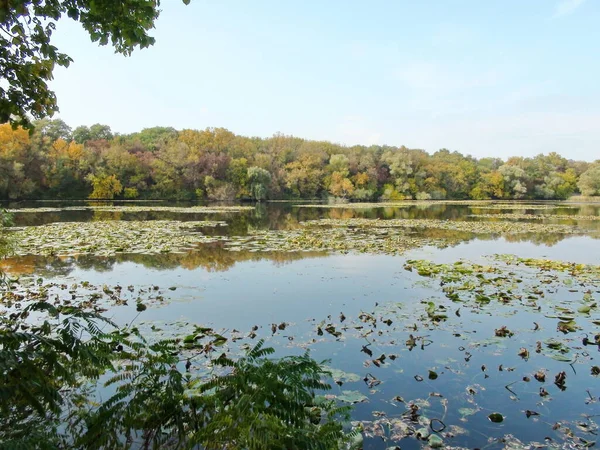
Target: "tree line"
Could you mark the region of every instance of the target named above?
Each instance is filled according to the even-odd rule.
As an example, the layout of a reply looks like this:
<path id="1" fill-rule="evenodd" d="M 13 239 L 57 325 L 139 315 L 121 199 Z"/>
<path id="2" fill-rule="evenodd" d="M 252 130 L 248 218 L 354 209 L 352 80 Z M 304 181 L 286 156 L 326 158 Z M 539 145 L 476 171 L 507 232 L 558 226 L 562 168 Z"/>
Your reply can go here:
<path id="1" fill-rule="evenodd" d="M 5 124 L 0 125 L 0 199 L 163 199 L 224 201 L 241 200 L 338 198 L 356 201 L 389 201 L 409 199 L 565 199 L 574 194 L 600 195 L 600 159 L 594 163 L 570 160 L 556 153 L 529 158 L 516 156 L 506 160 L 492 157 L 478 158 L 443 149 L 431 154 L 423 150 L 381 145 L 361 146 L 346 146 L 325 141 L 315 141 L 279 134 L 266 138 L 239 136 L 223 128 L 177 130 L 170 127 L 154 127 L 130 134 L 114 134 L 107 125 L 80 126 L 72 130 L 63 120 L 42 119 L 36 122 L 33 131 Z"/>

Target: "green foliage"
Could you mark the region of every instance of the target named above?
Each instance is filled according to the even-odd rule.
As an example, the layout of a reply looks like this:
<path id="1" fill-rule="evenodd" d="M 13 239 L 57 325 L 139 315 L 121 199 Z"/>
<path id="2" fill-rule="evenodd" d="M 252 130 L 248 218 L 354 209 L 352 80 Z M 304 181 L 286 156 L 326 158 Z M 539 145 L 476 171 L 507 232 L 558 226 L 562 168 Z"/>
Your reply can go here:
<path id="1" fill-rule="evenodd" d="M 0 122 L 9 122 L 16 127 L 17 125 L 30 126 L 29 115 L 37 119 L 53 115 L 58 109 L 55 95 L 48 86 L 48 81 L 52 79 L 55 66 L 68 67 L 73 60 L 52 44 L 52 34 L 56 27 L 56 22 L 65 16 L 79 22 L 88 33 L 93 41 L 103 45 L 111 44 L 119 54 L 130 55 L 135 47 L 144 48 L 154 44 L 155 40 L 148 34 L 159 15 L 160 1 L 134 0 L 109 0 L 100 2 L 93 0 L 61 0 L 49 1 L 18 0 L 0 3 L 0 77 L 9 83 L 0 87 Z M 187 5 L 190 0 L 183 0 Z"/>
<path id="2" fill-rule="evenodd" d="M 583 195 L 588 196 L 600 195 L 600 163 L 596 163 L 580 176 L 578 184 L 579 189 Z"/>
<path id="3" fill-rule="evenodd" d="M 134 199 L 138 198 L 139 194 L 137 188 L 125 188 L 123 191 L 123 195 L 125 199 Z"/>
<path id="4" fill-rule="evenodd" d="M 72 130 L 63 120 L 59 119 L 52 120 L 45 118 L 32 123 L 36 131 L 40 136 L 48 138 L 52 142 L 56 141 L 59 139 L 70 141 L 72 136 Z"/>
<path id="5" fill-rule="evenodd" d="M 96 380 L 111 364 L 114 341 L 108 336 L 101 334 L 100 323 L 111 323 L 100 316 L 72 307 L 55 307 L 44 301 L 38 301 L 17 312 L 0 318 L 0 441 L 9 448 L 55 448 L 66 439 L 58 430 L 64 425 L 71 426 L 76 419 L 77 409 L 87 401 L 84 388 L 86 380 Z M 30 315 L 45 317 L 40 322 L 28 321 Z"/>
<path id="6" fill-rule="evenodd" d="M 91 183 L 93 187 L 93 190 L 89 197 L 91 199 L 112 199 L 123 191 L 123 188 L 120 182 L 115 175 L 108 175 L 102 174 L 96 175 L 88 174 L 88 179 Z"/>
<path id="7" fill-rule="evenodd" d="M 71 306 L 54 307 L 43 298 L 48 295 L 42 291 L 37 295 L 43 299 L 33 302 L 21 310 L 0 319 L 0 440 L 4 448 L 198 448 L 212 449 L 235 448 L 260 449 L 337 449 L 347 438 L 342 425 L 348 419 L 349 409 L 319 398 L 317 394 L 331 388 L 324 380 L 329 373 L 307 354 L 269 360 L 275 350 L 263 347 L 263 340 L 236 362 L 222 354 L 211 361 L 217 372 L 209 378 L 202 378 L 189 372 L 189 353 L 181 353 L 193 347 L 174 339 L 148 343 L 136 328 L 117 329 L 114 324 L 99 315 Z M 101 403 L 95 403 L 100 378 L 111 396 Z M 9 290 L 4 298 L 12 298 Z"/>
<path id="8" fill-rule="evenodd" d="M 336 407 L 335 402 L 318 399 L 315 393 L 331 389 L 322 379 L 327 374 L 321 365 L 310 358 L 308 354 L 276 360 L 271 360 L 264 358 L 273 353 L 273 349 L 264 347 L 261 340 L 245 357 L 235 361 L 220 357 L 214 362 L 220 366 L 230 368 L 229 374 L 216 377 L 201 387 L 201 412 L 204 417 L 203 425 L 192 439 L 201 443 L 207 449 L 236 448 L 259 449 L 337 449 L 345 438 L 340 420 L 348 420 L 349 407 Z"/>
<path id="9" fill-rule="evenodd" d="M 63 121 L 36 121 L 38 128 L 31 134 L 20 128 L 13 130 L 8 123 L 0 126 L 0 198 L 83 198 L 95 189 L 93 183 L 108 182 L 107 174 L 115 177 L 104 198 L 123 195 L 127 198 L 162 198 L 166 199 L 231 201 L 237 199 L 324 198 L 328 197 L 362 201 L 368 200 L 511 199 L 567 199 L 579 188 L 593 193 L 594 167 L 584 162 L 571 161 L 553 153 L 532 158 L 514 157 L 505 161 L 495 158 L 477 159 L 443 149 L 431 155 L 421 150 L 384 146 L 345 146 L 278 135 L 265 139 L 237 136 L 223 128 L 178 131 L 167 127 L 147 128 L 138 133 L 114 136 L 108 126 L 98 124 L 74 128 L 69 141 L 70 129 Z M 125 189 L 120 192 L 116 180 Z"/>
<path id="10" fill-rule="evenodd" d="M 2 231 L 1 228 L 5 227 L 12 226 L 13 221 L 12 220 L 12 214 L 11 214 L 7 211 L 3 209 L 0 209 L 0 231 Z"/>
<path id="11" fill-rule="evenodd" d="M 250 192 L 252 196 L 255 200 L 260 201 L 266 199 L 269 191 L 269 185 L 272 178 L 270 173 L 265 169 L 258 167 L 250 167 L 247 172 L 248 176 L 248 181 L 250 184 Z"/>

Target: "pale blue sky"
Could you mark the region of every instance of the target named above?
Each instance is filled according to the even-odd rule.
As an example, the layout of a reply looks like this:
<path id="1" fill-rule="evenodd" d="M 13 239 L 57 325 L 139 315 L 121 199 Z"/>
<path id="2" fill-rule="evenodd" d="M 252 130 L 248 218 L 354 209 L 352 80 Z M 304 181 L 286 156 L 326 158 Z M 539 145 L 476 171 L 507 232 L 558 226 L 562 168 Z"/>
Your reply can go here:
<path id="1" fill-rule="evenodd" d="M 313 139 L 321 139 L 348 144 L 378 144 L 401 145 L 433 151 L 443 147 L 478 156 L 532 155 L 556 151 L 572 159 L 594 160 L 600 158 L 600 0 L 424 0 L 420 1 L 278 0 L 193 0 L 188 7 L 179 0 L 163 0 L 163 11 L 153 33 L 157 40 L 156 46 L 137 52 L 128 58 L 114 54 L 111 48 L 94 45 L 75 22 L 61 21 L 54 42 L 76 60 L 68 69 L 57 69 L 51 86 L 56 90 L 61 110 L 60 117 L 72 126 L 101 122 L 120 132 L 131 132 L 157 125 L 185 128 L 225 127 L 238 134 L 267 137 L 277 132 Z"/>

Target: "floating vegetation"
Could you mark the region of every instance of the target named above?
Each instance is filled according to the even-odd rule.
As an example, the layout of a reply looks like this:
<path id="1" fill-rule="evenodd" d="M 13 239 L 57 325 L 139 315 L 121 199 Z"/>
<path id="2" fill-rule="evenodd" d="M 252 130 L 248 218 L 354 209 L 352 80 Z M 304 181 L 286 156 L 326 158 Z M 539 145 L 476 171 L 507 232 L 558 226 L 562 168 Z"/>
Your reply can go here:
<path id="1" fill-rule="evenodd" d="M 588 221 L 595 221 L 600 220 L 600 216 L 586 215 L 566 215 L 552 214 L 520 214 L 472 214 L 467 217 L 476 218 L 497 219 L 506 220 L 565 220 Z"/>
<path id="2" fill-rule="evenodd" d="M 473 235 L 530 235 L 534 233 L 541 235 L 570 235 L 584 232 L 578 228 L 570 225 L 536 224 L 512 222 L 489 222 L 457 221 L 426 219 L 391 219 L 387 220 L 354 218 L 356 219 L 321 219 L 302 222 L 300 229 L 284 230 L 259 230 L 246 237 L 231 237 L 226 246 L 229 250 L 236 251 L 246 250 L 255 251 L 328 251 L 344 253 L 348 252 L 382 254 L 401 254 L 409 250 L 426 246 L 445 247 L 458 244 Z M 440 230 L 446 233 L 435 236 L 426 235 L 422 230 Z"/>
<path id="3" fill-rule="evenodd" d="M 280 271 L 269 264 L 255 264 L 264 254 L 282 263 L 304 255 L 322 256 L 329 252 L 395 255 L 428 245 L 444 247 L 469 240 L 503 237 L 508 241 L 532 240 L 531 234 L 560 239 L 586 232 L 577 226 L 514 222 L 506 218 L 496 222 L 427 219 L 387 220 L 364 219 L 276 222 L 284 230 L 240 227 L 238 235 L 206 236 L 223 222 L 102 222 L 52 225 L 14 229 L 13 234 L 26 243 L 20 254 L 80 255 L 76 257 L 29 258 L 38 260 L 14 291 L 0 295 L 1 310 L 19 311 L 28 300 L 40 299 L 62 306 L 76 305 L 104 312 L 127 326 L 132 322 L 151 341 L 175 336 L 182 348 L 182 364 L 192 373 L 209 374 L 216 370 L 212 361 L 222 355 L 236 357 L 262 338 L 287 354 L 309 349 L 319 358 L 328 359 L 331 389 L 326 398 L 356 408 L 353 424 L 364 448 L 566 448 L 588 448 L 597 441 L 597 423 L 600 334 L 600 265 L 500 254 L 474 261 L 460 260 L 449 263 L 419 259 L 424 252 L 410 258 L 343 258 L 344 271 L 334 272 L 325 261 L 316 261 L 316 270 L 303 263 Z M 126 274 L 116 271 L 114 276 L 140 280 L 147 267 L 166 269 L 203 267 L 179 285 L 168 271 L 161 286 L 74 281 L 56 281 L 81 266 L 90 276 L 111 280 L 111 269 L 124 261 L 133 261 Z M 281 287 L 298 279 L 274 280 L 278 276 L 303 277 L 298 289 L 307 296 L 306 314 Z M 265 279 L 242 276 L 254 272 L 208 273 L 233 267 L 238 257 Z M 303 210 L 300 217 L 314 219 L 330 213 Z M 60 262 L 64 271 L 52 270 L 44 260 Z M 37 280 L 37 272 L 53 274 L 49 280 Z M 218 291 L 225 282 L 233 293 Z M 233 303 L 228 300 L 239 292 L 240 301 Z"/>
<path id="4" fill-rule="evenodd" d="M 299 228 L 283 230 L 256 230 L 245 236 L 206 236 L 201 232 L 201 228 L 226 226 L 226 222 L 206 221 L 183 222 L 162 220 L 145 221 L 59 222 L 41 226 L 15 229 L 15 237 L 19 244 L 16 250 L 17 255 L 33 254 L 48 255 L 73 255 L 85 253 L 106 256 L 122 253 L 152 254 L 184 251 L 195 248 L 200 244 L 224 241 L 226 250 L 256 252 L 327 251 L 344 253 L 401 254 L 408 250 L 428 246 L 445 247 L 459 243 L 475 235 L 530 235 L 534 233 L 541 235 L 570 235 L 584 232 L 577 227 L 568 225 L 509 222 L 448 221 L 429 219 L 392 219 L 388 220 L 368 219 L 321 219 L 302 222 Z M 422 230 L 441 230 L 444 234 L 428 235 Z"/>
<path id="5" fill-rule="evenodd" d="M 183 207 L 142 205 L 130 206 L 85 205 L 86 206 L 51 207 L 10 209 L 9 212 L 16 213 L 40 213 L 70 211 L 91 211 L 114 212 L 132 213 L 143 212 L 186 213 L 193 214 L 204 214 L 231 213 L 254 210 L 255 206 L 193 206 Z"/>
<path id="6" fill-rule="evenodd" d="M 194 323 L 187 319 L 174 322 L 142 322 L 135 325 L 153 340 L 173 336 L 179 339 L 186 369 L 193 373 L 208 374 L 213 368 L 210 361 L 221 355 L 237 356 L 260 338 L 266 338 L 279 348 L 307 348 L 334 356 L 328 368 L 334 388 L 327 395 L 328 399 L 355 406 L 361 413 L 361 419 L 352 423 L 365 439 L 376 439 L 392 449 L 405 439 L 434 448 L 502 448 L 509 442 L 519 448 L 527 448 L 531 439 L 506 435 L 506 428 L 516 420 L 529 420 L 541 436 L 549 436 L 548 448 L 582 448 L 594 441 L 597 430 L 593 417 L 597 392 L 583 398 L 573 397 L 588 380 L 595 381 L 600 371 L 594 358 L 600 337 L 594 324 L 598 317 L 595 287 L 600 281 L 600 266 L 499 255 L 482 264 L 465 261 L 443 264 L 425 260 L 407 260 L 404 269 L 418 290 L 404 291 L 408 297 L 400 302 L 362 303 L 360 312 L 344 311 L 311 320 L 308 325 L 270 320 L 244 330 Z M 170 296 L 180 295 L 180 288 L 172 285 L 143 287 L 93 284 L 82 282 L 70 285 L 29 278 L 21 280 L 19 288 L 2 296 L 2 307 L 18 309 L 29 299 L 50 301 L 56 304 L 87 307 L 97 311 L 124 309 L 141 317 L 169 304 Z M 569 411 L 552 411 L 554 399 L 570 395 L 578 408 L 575 419 Z M 566 333 L 557 326 L 566 321 L 588 332 L 584 342 L 569 329 Z M 341 350 L 354 356 L 339 369 Z M 518 310 L 529 320 L 524 327 L 524 317 L 513 320 Z M 584 314 L 576 310 L 582 304 L 591 307 Z M 483 421 L 491 428 L 477 429 Z M 473 329 L 477 323 L 484 323 L 476 333 Z"/>
<path id="7" fill-rule="evenodd" d="M 561 281 L 567 286 L 572 287 L 574 278 L 581 282 L 587 283 L 591 283 L 595 286 L 600 285 L 600 265 L 595 265 L 578 263 L 545 259 L 528 258 L 524 258 L 513 255 L 502 254 L 493 256 L 494 259 L 513 265 L 522 265 L 540 270 L 540 273 L 549 272 L 561 272 L 569 276 Z M 553 275 L 549 275 L 551 281 Z"/>
<path id="8" fill-rule="evenodd" d="M 38 254 L 43 255 L 72 255 L 89 253 L 101 256 L 113 255 L 119 253 L 135 253 L 150 254 L 174 252 L 181 252 L 197 247 L 197 244 L 215 242 L 221 238 L 206 236 L 201 232 L 201 228 L 225 226 L 225 222 L 206 221 L 182 222 L 161 220 L 155 221 L 61 222 L 46 225 L 14 229 L 14 237 L 17 243 L 15 250 L 16 255 Z"/>
<path id="9" fill-rule="evenodd" d="M 50 302 L 56 306 L 81 308 L 98 313 L 107 312 L 110 308 L 129 306 L 140 312 L 145 311 L 149 306 L 156 307 L 169 303 L 171 299 L 166 288 L 155 285 L 134 286 L 108 285 L 93 284 L 87 281 L 82 281 L 75 283 L 48 281 L 41 278 L 24 277 L 23 278 L 11 281 L 11 290 L 0 290 L 0 308 L 9 310 L 13 308 L 19 310 L 31 301 L 43 301 Z"/>
<path id="10" fill-rule="evenodd" d="M 463 205 L 481 207 L 512 209 L 552 209 L 558 207 L 551 205 L 542 205 L 538 204 L 530 205 L 522 203 L 517 203 L 509 201 L 477 200 L 402 200 L 404 201 L 382 202 L 343 202 L 323 204 L 316 203 L 306 204 L 295 204 L 294 207 L 299 208 L 305 208 L 328 209 L 334 208 L 365 209 L 391 207 L 399 208 L 417 206 L 450 205 Z"/>
<path id="11" fill-rule="evenodd" d="M 535 233 L 552 233 L 573 234 L 583 232 L 576 227 L 568 225 L 538 224 L 507 222 L 491 222 L 471 221 L 424 219 L 391 219 L 387 220 L 354 218 L 355 219 L 324 219 L 308 221 L 303 223 L 304 226 L 318 226 L 337 227 L 360 228 L 382 228 L 389 229 L 394 228 L 439 229 L 466 232 L 480 234 L 500 234 L 505 235 L 510 234 Z"/>
<path id="12" fill-rule="evenodd" d="M 542 210 L 565 209 L 578 209 L 581 207 L 577 205 L 570 205 L 563 202 L 558 202 L 551 204 L 531 204 L 515 202 L 507 202 L 503 203 L 499 203 L 476 205 L 471 205 L 471 209 L 482 209 L 505 210 Z"/>
<path id="13" fill-rule="evenodd" d="M 224 245 L 231 251 L 240 251 L 244 250 L 257 251 L 281 251 L 285 252 L 300 251 L 310 252 L 319 251 L 328 251 L 344 253 L 351 252 L 361 253 L 400 254 L 412 249 L 430 245 L 441 247 L 449 245 L 450 239 L 435 239 L 418 236 L 404 232 L 390 232 L 384 229 L 360 230 L 355 230 L 348 228 L 331 229 L 321 228 L 312 229 L 285 230 L 273 231 L 257 231 L 246 237 L 233 237 Z"/>

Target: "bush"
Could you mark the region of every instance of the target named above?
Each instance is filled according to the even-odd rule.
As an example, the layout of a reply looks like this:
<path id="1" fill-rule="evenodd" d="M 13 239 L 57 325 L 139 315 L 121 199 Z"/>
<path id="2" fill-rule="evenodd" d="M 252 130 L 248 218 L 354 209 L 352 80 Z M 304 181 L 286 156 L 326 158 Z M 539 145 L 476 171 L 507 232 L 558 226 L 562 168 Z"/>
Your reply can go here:
<path id="1" fill-rule="evenodd" d="M 331 388 L 324 380 L 328 375 L 321 364 L 310 358 L 308 354 L 277 359 L 266 358 L 274 352 L 261 341 L 236 362 L 222 354 L 211 361 L 221 371 L 207 380 L 190 374 L 183 351 L 201 347 L 195 339 L 165 340 L 150 345 L 136 329 L 117 329 L 107 318 L 69 306 L 56 307 L 44 301 L 30 304 L 20 312 L 0 318 L 0 440 L 6 448 L 193 448 L 199 445 L 205 449 L 241 448 L 252 449 L 337 449 L 351 434 L 345 435 L 342 423 L 348 420 L 349 407 L 338 408 L 332 401 L 320 400 L 317 394 Z M 105 384 L 114 394 L 100 405 L 94 402 L 100 376 L 108 378 Z M 29 324 L 26 318 L 34 313 L 43 319 L 38 327 Z M 223 338 L 209 333 L 208 339 Z"/>

